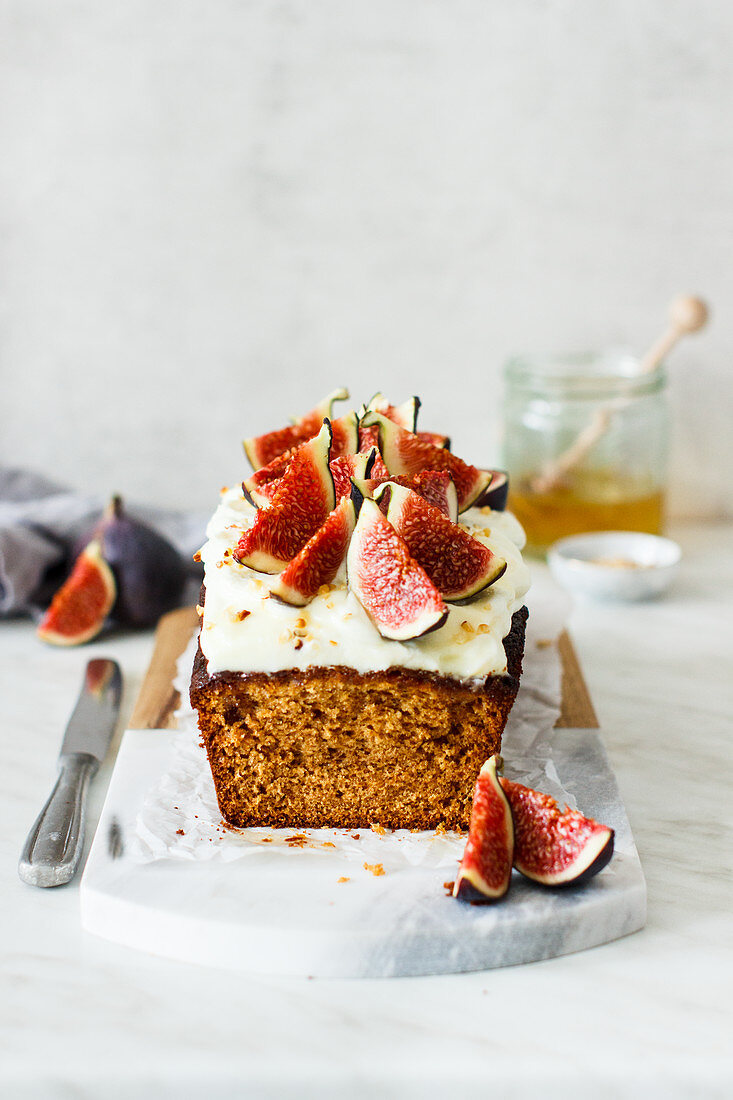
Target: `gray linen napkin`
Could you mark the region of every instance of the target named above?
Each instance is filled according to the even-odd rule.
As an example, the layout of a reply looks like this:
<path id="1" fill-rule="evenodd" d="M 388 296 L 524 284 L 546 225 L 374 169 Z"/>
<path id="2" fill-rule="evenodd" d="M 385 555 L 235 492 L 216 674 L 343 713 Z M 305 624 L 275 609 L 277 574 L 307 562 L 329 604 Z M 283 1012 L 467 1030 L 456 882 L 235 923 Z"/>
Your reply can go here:
<path id="1" fill-rule="evenodd" d="M 0 466 L 0 616 L 28 613 L 36 615 L 48 602 L 68 570 L 76 543 L 99 517 L 107 502 L 101 497 L 74 492 L 44 476 L 31 471 Z M 204 513 L 192 513 L 135 505 L 126 503 L 127 513 L 156 529 L 171 542 L 191 565 L 191 584 L 184 595 L 186 600 L 194 599 L 201 574 L 200 567 L 192 561 L 192 555 L 204 542 L 207 517 Z"/>

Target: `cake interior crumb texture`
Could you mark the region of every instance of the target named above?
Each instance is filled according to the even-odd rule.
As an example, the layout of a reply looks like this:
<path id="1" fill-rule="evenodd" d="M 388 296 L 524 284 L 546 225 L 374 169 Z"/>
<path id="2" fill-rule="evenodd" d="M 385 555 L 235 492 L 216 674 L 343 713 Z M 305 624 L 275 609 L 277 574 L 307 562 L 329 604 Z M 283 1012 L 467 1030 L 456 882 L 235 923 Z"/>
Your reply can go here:
<path id="1" fill-rule="evenodd" d="M 194 666 L 191 693 L 212 771 L 220 808 L 225 820 L 236 826 L 305 827 L 367 827 L 374 823 L 388 828 L 433 829 L 441 825 L 458 830 L 468 828 L 475 779 L 484 761 L 500 749 L 503 730 L 517 692 L 521 670 L 527 612 L 525 607 L 513 615 L 511 633 L 503 640 L 507 656 L 507 676 L 492 676 L 476 688 L 446 676 L 397 668 L 363 674 L 344 667 L 316 667 L 272 673 L 218 673 L 210 677 L 200 648 Z"/>

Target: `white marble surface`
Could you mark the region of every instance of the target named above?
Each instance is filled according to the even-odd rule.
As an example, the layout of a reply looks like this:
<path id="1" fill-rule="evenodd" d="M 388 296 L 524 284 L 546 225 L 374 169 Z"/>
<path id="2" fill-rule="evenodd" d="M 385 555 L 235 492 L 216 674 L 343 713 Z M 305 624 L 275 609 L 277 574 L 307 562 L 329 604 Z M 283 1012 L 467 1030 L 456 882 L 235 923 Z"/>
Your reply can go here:
<path id="1" fill-rule="evenodd" d="M 592 692 L 649 885 L 646 930 L 597 949 L 536 964 L 461 976 L 359 982 L 248 978 L 148 957 L 85 935 L 80 929 L 77 885 L 46 892 L 23 886 L 15 872 L 23 837 L 52 781 L 55 751 L 79 680 L 83 654 L 52 651 L 38 645 L 27 622 L 1 624 L 0 867 L 2 970 L 0 993 L 0 1095 L 14 1098 L 199 1096 L 217 1093 L 263 1097 L 444 1097 L 467 1089 L 509 1097 L 560 1096 L 729 1097 L 733 1091 L 731 986 L 733 982 L 731 769 L 730 660 L 733 647 L 733 528 L 713 525 L 676 528 L 685 555 L 676 585 L 661 602 L 619 606 L 577 605 L 570 626 Z M 127 715 L 150 655 L 149 635 L 92 645 L 87 653 L 108 652 L 120 660 L 127 675 Z M 92 818 L 99 814 L 109 764 L 93 790 Z"/>

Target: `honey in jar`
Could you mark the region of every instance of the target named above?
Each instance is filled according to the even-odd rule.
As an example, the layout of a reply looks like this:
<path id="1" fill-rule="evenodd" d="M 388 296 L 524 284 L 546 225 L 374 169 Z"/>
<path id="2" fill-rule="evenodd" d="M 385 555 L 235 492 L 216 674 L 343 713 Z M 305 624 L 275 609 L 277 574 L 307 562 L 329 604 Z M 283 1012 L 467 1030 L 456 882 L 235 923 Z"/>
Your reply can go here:
<path id="1" fill-rule="evenodd" d="M 509 475 L 509 506 L 527 531 L 527 551 L 540 555 L 556 540 L 575 533 L 608 530 L 631 530 L 660 534 L 663 529 L 668 427 L 664 367 L 640 374 L 637 358 L 627 353 L 608 353 L 538 359 L 512 358 L 505 370 L 504 432 L 504 463 Z"/>

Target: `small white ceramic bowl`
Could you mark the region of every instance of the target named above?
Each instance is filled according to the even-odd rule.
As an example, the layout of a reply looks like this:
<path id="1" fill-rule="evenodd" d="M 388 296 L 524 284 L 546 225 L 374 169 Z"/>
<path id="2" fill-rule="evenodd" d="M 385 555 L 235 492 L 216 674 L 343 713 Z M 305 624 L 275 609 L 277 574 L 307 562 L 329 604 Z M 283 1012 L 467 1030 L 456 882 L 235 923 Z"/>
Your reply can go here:
<path id="1" fill-rule="evenodd" d="M 676 572 L 681 556 L 680 547 L 670 539 L 638 532 L 611 531 L 582 534 L 563 539 L 553 544 L 548 551 L 548 562 L 553 575 L 562 586 L 578 594 L 600 600 L 618 600 L 629 601 L 649 598 L 658 595 L 668 587 Z"/>

